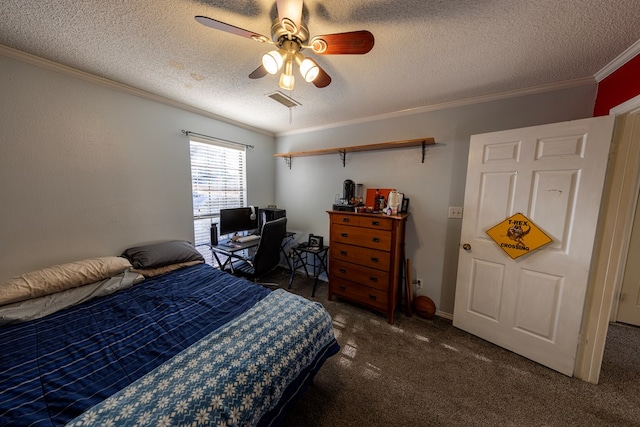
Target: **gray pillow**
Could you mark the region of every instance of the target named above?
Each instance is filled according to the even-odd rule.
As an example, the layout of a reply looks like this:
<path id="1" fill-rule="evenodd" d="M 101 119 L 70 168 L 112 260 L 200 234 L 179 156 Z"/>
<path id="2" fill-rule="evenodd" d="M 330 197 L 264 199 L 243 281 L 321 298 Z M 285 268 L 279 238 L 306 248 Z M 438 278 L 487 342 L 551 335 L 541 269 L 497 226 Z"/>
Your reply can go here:
<path id="1" fill-rule="evenodd" d="M 123 252 L 122 256 L 128 259 L 134 268 L 141 269 L 155 268 L 178 263 L 193 261 L 204 261 L 203 257 L 188 241 L 171 241 L 129 248 Z"/>

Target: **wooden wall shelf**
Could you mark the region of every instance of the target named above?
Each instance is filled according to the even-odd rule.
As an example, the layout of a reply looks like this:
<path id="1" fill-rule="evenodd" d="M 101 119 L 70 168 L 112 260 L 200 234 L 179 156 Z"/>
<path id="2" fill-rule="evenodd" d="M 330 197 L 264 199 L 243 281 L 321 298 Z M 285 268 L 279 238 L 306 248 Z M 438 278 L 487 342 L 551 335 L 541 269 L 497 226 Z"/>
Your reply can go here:
<path id="1" fill-rule="evenodd" d="M 422 148 L 422 163 L 424 163 L 427 145 L 435 145 L 435 140 L 432 136 L 427 138 L 423 138 L 408 140 L 388 142 L 372 144 L 353 146 L 332 148 L 304 151 L 274 154 L 274 157 L 283 157 L 291 170 L 291 158 L 297 157 L 332 154 L 339 154 L 344 168 L 346 161 L 346 153 L 394 149 L 421 146 Z"/>

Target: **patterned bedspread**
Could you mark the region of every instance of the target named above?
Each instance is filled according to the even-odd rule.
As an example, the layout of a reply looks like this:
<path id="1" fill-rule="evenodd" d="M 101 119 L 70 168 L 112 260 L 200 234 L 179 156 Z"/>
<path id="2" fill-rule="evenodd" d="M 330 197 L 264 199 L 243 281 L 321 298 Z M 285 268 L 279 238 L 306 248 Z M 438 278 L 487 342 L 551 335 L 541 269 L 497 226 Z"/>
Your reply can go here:
<path id="1" fill-rule="evenodd" d="M 116 401 L 115 397 L 99 407 L 95 407 L 110 397 L 139 393 L 129 400 L 136 403 L 134 415 L 145 415 L 153 404 L 167 413 L 154 412 L 160 421 L 167 417 L 203 417 L 210 406 L 195 408 L 169 403 L 168 396 L 174 393 L 177 400 L 193 406 L 200 393 L 208 398 L 202 404 L 212 405 L 213 396 L 229 395 L 232 389 L 244 393 L 252 380 L 260 379 L 265 396 L 245 395 L 245 401 L 226 403 L 231 419 L 242 413 L 244 418 L 249 404 L 256 410 L 272 408 L 285 378 L 295 377 L 278 404 L 261 419 L 260 423 L 268 423 L 280 416 L 283 409 L 329 356 L 339 349 L 335 340 L 324 350 L 321 337 L 328 332 L 309 322 L 313 319 L 324 325 L 330 321 L 316 304 L 278 291 L 274 292 L 201 263 L 163 275 L 109 295 L 28 322 L 0 327 L 0 426 L 62 426 L 94 407 L 77 423 L 90 421 L 94 415 L 107 416 L 102 409 Z M 138 387 L 152 380 L 157 393 L 147 404 L 148 395 Z M 261 377 L 267 369 L 274 376 L 274 369 L 268 366 L 274 361 L 282 372 L 279 377 Z M 305 326 L 310 326 L 314 338 L 303 338 Z M 127 403 L 123 404 L 119 414 L 128 414 Z M 318 355 L 311 365 L 305 367 L 304 362 Z M 262 355 L 248 355 L 255 351 L 263 351 Z M 210 357 L 209 362 L 199 358 L 203 355 Z M 232 380 L 228 385 L 222 385 L 225 379 Z M 213 388 L 212 380 L 222 390 Z M 240 369 L 246 369 L 246 377 L 242 375 Z"/>
<path id="2" fill-rule="evenodd" d="M 244 426 L 256 425 L 263 415 L 274 408 L 289 384 L 335 342 L 331 319 L 322 306 L 282 290 L 276 290 L 244 314 L 201 340 L 137 381 L 91 409 L 70 423 L 71 427 L 92 425 L 109 426 L 123 426 L 142 425 L 165 426 L 183 425 Z"/>

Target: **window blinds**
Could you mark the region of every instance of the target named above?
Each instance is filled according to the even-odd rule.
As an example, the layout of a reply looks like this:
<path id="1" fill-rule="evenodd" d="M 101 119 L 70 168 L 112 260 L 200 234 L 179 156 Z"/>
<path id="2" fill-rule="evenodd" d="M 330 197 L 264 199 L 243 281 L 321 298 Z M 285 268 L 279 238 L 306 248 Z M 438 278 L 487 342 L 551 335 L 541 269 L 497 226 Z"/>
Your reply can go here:
<path id="1" fill-rule="evenodd" d="M 225 143 L 220 141 L 202 141 L 190 136 L 190 148 L 193 206 L 195 245 L 206 245 L 210 243 L 210 223 L 218 223 L 220 209 L 241 207 L 246 205 L 246 147 L 241 145 Z"/>

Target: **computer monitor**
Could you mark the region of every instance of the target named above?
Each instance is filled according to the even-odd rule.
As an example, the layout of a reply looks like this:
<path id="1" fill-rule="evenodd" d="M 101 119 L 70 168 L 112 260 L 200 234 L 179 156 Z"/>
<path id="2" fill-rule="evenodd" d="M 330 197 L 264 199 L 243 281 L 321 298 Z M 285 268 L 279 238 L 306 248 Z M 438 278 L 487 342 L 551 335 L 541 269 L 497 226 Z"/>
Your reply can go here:
<path id="1" fill-rule="evenodd" d="M 258 207 L 250 206 L 252 207 L 246 207 L 226 209 L 220 209 L 220 220 L 219 224 L 220 230 L 220 235 L 225 235 L 239 232 L 259 229 L 260 225 L 259 211 Z"/>

